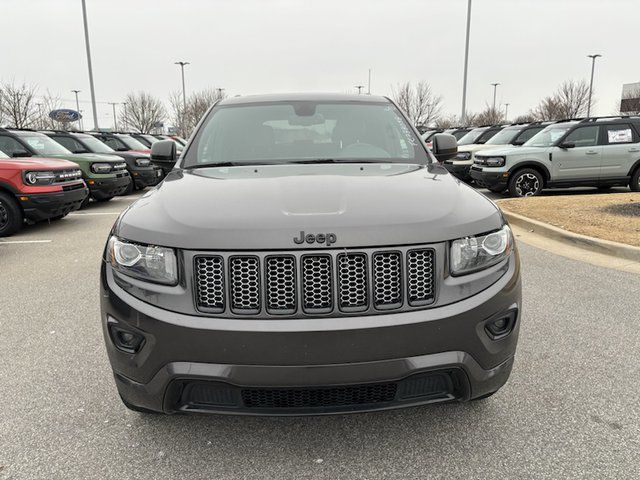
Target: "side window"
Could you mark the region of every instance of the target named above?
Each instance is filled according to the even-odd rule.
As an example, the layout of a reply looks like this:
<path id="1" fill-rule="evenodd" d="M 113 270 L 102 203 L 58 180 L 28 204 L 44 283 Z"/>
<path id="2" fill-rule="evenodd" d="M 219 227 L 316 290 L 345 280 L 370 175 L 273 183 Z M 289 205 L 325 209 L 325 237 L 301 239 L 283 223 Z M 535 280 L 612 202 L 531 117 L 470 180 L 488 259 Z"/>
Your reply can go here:
<path id="1" fill-rule="evenodd" d="M 73 153 L 77 153 L 86 151 L 86 149 L 78 142 L 74 139 L 70 137 L 59 136 L 52 137 L 55 141 L 63 146 Z"/>
<path id="2" fill-rule="evenodd" d="M 7 155 L 11 157 L 16 153 L 20 153 L 25 155 L 29 153 L 28 151 L 22 144 L 12 137 L 0 135 L 0 149 Z"/>
<path id="3" fill-rule="evenodd" d="M 123 151 L 123 147 L 126 151 L 127 147 L 119 140 L 116 138 L 112 137 L 108 137 L 106 138 L 101 138 L 101 139 L 104 143 L 110 147 L 115 150 Z"/>
<path id="4" fill-rule="evenodd" d="M 637 136 L 636 139 L 630 124 L 617 124 L 615 125 L 611 125 L 605 126 L 605 135 L 604 144 L 607 145 L 623 144 L 630 143 L 634 143 L 638 141 Z"/>
<path id="5" fill-rule="evenodd" d="M 540 127 L 532 128 L 527 129 L 520 133 L 514 141 L 520 143 L 524 143 L 545 128 L 545 127 L 541 126 Z"/>
<path id="6" fill-rule="evenodd" d="M 564 142 L 573 142 L 576 147 L 585 147 L 596 146 L 598 142 L 598 138 L 599 126 L 587 126 L 583 127 L 579 127 L 574 130 L 565 138 Z"/>

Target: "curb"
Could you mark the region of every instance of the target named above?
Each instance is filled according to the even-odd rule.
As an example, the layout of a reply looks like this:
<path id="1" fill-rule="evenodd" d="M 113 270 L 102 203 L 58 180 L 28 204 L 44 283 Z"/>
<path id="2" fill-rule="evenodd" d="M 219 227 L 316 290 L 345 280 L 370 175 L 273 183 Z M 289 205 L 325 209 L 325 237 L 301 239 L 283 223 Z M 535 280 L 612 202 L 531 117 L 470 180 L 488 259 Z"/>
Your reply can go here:
<path id="1" fill-rule="evenodd" d="M 574 246 L 598 253 L 626 259 L 640 263 L 640 247 L 633 246 L 573 233 L 546 223 L 539 221 L 511 212 L 503 207 L 500 207 L 510 224 L 532 231 L 538 234 L 551 239 L 567 243 Z"/>

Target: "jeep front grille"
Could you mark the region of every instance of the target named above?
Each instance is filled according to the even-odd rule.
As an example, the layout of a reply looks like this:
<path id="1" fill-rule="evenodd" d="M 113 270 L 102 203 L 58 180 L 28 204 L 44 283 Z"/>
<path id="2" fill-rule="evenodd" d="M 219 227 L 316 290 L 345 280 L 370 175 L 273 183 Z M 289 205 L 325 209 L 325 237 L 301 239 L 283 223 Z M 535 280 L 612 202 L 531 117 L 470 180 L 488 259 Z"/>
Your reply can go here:
<path id="1" fill-rule="evenodd" d="M 434 303 L 436 296 L 436 273 L 435 250 L 431 247 L 405 248 L 386 250 L 365 249 L 361 251 L 329 250 L 318 252 L 293 251 L 246 254 L 218 254 L 196 253 L 194 257 L 194 287 L 196 308 L 201 312 L 226 316 L 305 316 L 323 314 L 330 316 L 342 316 L 352 314 L 382 313 L 399 309 L 414 309 Z"/>

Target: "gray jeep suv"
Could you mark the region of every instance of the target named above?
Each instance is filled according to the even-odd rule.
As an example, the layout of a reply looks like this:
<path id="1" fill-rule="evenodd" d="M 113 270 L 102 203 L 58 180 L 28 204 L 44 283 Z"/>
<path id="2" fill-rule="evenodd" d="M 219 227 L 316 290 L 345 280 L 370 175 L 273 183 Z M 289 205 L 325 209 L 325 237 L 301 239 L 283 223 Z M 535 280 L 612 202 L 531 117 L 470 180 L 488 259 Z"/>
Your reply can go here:
<path id="1" fill-rule="evenodd" d="M 450 175 L 433 157 L 449 158 L 456 153 L 455 137 L 444 134 L 433 137 L 433 155 L 395 104 L 383 96 L 317 95 L 248 96 L 219 101 L 204 116 L 178 162 L 162 184 L 131 205 L 117 220 L 108 239 L 101 270 L 101 314 L 106 346 L 120 396 L 127 407 L 142 412 L 207 412 L 275 415 L 300 415 L 378 410 L 438 402 L 480 399 L 495 393 L 508 379 L 514 359 L 521 315 L 520 263 L 511 230 L 493 202 Z M 152 158 L 176 161 L 176 143 L 162 140 L 152 145 Z"/>
<path id="2" fill-rule="evenodd" d="M 561 121 L 547 127 L 518 148 L 504 148 L 480 152 L 476 155 L 469 174 L 478 185 L 498 192 L 508 189 L 510 195 L 517 197 L 538 195 L 544 188 L 591 186 L 605 189 L 614 186 L 628 186 L 634 191 L 640 191 L 640 117 L 593 117 L 580 120 Z"/>

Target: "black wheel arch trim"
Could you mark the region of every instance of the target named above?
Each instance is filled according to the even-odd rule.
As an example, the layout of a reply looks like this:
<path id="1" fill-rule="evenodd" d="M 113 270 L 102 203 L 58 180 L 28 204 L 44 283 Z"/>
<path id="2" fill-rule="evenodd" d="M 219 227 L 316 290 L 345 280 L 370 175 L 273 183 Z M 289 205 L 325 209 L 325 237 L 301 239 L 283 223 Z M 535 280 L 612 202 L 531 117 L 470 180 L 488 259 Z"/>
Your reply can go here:
<path id="1" fill-rule="evenodd" d="M 633 173 L 634 173 L 636 169 L 640 168 L 640 159 L 638 159 L 631 167 L 628 173 L 628 176 L 631 177 Z"/>
<path id="2" fill-rule="evenodd" d="M 509 169 L 509 173 L 510 177 L 516 172 L 524 168 L 533 168 L 542 171 L 543 176 L 543 180 L 546 182 L 550 180 L 551 176 L 549 171 L 547 167 L 541 163 L 533 161 L 524 161 L 526 162 L 521 162 L 515 165 Z"/>
<path id="3" fill-rule="evenodd" d="M 10 193 L 15 195 L 20 193 L 19 191 L 9 184 L 2 181 L 0 181 L 0 191 L 5 190 L 9 192 Z"/>

